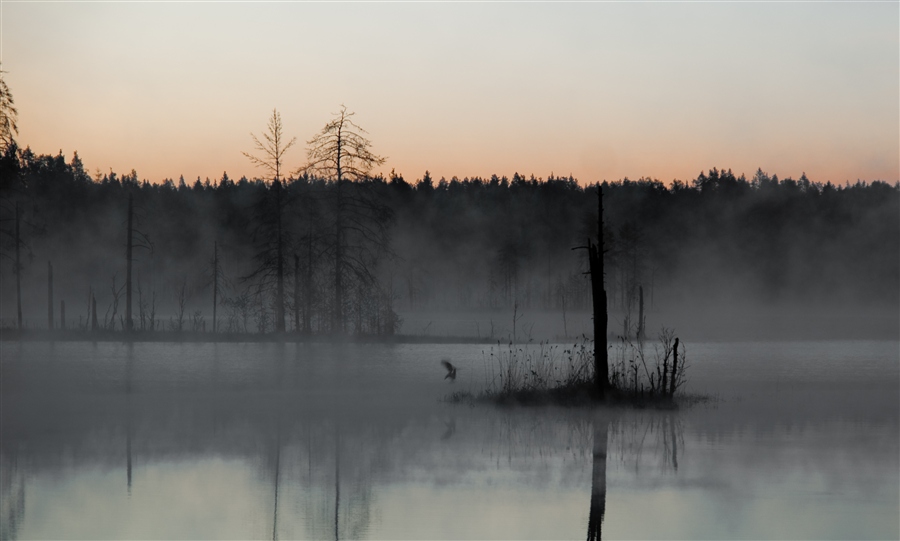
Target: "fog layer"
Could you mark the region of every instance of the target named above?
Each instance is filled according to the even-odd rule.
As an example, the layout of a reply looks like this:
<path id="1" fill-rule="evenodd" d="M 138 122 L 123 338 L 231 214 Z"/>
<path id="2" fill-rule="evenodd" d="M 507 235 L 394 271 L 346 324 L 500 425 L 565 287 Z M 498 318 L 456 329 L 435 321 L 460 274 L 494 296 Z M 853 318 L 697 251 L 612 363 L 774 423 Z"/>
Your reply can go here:
<path id="1" fill-rule="evenodd" d="M 133 198 L 133 322 L 136 330 L 211 331 L 215 283 L 217 332 L 266 333 L 276 330 L 275 250 L 282 255 L 286 330 L 313 333 L 458 335 L 484 338 L 577 336 L 585 332 L 591 297 L 583 251 L 571 250 L 597 235 L 597 185 L 581 186 L 574 178 L 497 177 L 433 181 L 427 173 L 414 183 L 393 175 L 340 184 L 327 179 L 300 177 L 276 184 L 243 178 L 149 183 L 135 173 L 88 176 L 76 156 L 37 156 L 26 150 L 19 159 L 4 160 L 3 207 L 2 321 L 5 328 L 17 326 L 16 247 L 18 243 L 23 327 L 47 328 L 50 308 L 58 329 L 62 300 L 68 329 L 90 329 L 92 296 L 96 301 L 100 328 L 124 329 L 128 197 Z M 850 335 L 897 337 L 900 276 L 900 201 L 898 186 L 881 182 L 840 186 L 771 176 L 759 170 L 751 179 L 714 169 L 690 181 L 668 185 L 649 179 L 603 183 L 606 285 L 612 317 L 610 332 L 624 332 L 637 321 L 642 295 L 649 326 L 721 326 L 725 315 L 735 322 L 722 332 L 758 325 L 775 335 L 848 328 Z M 335 239 L 336 204 L 343 204 L 344 234 Z M 337 250 L 347 263 L 337 284 L 334 260 Z M 48 280 L 51 265 L 53 303 Z"/>

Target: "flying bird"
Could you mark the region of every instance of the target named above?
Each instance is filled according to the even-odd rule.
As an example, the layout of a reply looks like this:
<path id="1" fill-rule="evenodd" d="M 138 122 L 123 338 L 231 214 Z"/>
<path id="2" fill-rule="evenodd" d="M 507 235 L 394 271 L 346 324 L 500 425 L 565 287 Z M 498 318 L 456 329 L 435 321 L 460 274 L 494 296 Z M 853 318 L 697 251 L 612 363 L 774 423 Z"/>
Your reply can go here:
<path id="1" fill-rule="evenodd" d="M 453 365 L 446 359 L 442 359 L 441 362 L 442 366 L 448 371 L 444 379 L 450 379 L 454 382 L 457 374 L 457 368 Z"/>

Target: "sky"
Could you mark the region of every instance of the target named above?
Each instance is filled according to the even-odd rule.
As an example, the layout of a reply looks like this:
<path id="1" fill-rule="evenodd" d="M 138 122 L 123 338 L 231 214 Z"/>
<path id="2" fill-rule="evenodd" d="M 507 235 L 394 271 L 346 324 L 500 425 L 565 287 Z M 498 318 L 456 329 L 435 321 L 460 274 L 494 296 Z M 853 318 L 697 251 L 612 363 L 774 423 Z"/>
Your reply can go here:
<path id="1" fill-rule="evenodd" d="M 388 159 L 378 172 L 396 171 L 412 182 L 429 170 L 433 178 L 502 175 L 573 175 L 584 183 L 642 177 L 689 180 L 713 166 L 752 176 L 758 167 L 783 178 L 804 173 L 814 182 L 900 181 L 900 4 L 896 2 L 353 2 L 38 2 L 0 1 L 0 60 L 19 113 L 19 143 L 39 153 L 78 153 L 90 172 L 132 171 L 147 180 L 212 178 L 263 175 L 242 153 L 254 150 L 250 133 L 261 135 L 274 108 L 281 112 L 285 135 L 299 140 L 284 158 L 290 171 L 306 163 L 306 144 L 343 105 L 356 113 L 355 121 L 367 131 L 374 152 Z"/>

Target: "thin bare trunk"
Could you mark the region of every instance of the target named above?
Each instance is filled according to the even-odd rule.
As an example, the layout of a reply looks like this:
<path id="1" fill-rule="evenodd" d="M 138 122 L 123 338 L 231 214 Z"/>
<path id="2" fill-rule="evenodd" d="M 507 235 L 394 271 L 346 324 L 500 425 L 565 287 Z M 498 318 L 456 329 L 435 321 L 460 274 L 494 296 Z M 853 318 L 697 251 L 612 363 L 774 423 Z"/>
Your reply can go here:
<path id="1" fill-rule="evenodd" d="M 277 241 L 276 254 L 277 278 L 275 308 L 275 328 L 276 332 L 281 333 L 285 332 L 284 280 L 284 266 L 283 243 L 282 220 L 282 193 L 280 181 L 276 178 L 273 188 L 276 190 L 276 225 Z"/>
<path id="2" fill-rule="evenodd" d="M 129 331 L 133 330 L 132 306 L 132 281 L 133 249 L 133 194 L 129 194 L 128 198 L 127 217 L 126 261 L 126 298 L 125 331 Z"/>
<path id="3" fill-rule="evenodd" d="M 17 311 L 17 325 L 19 330 L 23 329 L 22 307 L 21 288 L 21 276 L 22 268 L 20 254 L 21 241 L 20 230 L 21 215 L 18 202 L 15 206 L 15 263 L 16 285 Z"/>
<path id="4" fill-rule="evenodd" d="M 299 264 L 299 255 L 295 253 L 294 256 L 294 276 L 293 299 L 294 323 L 294 329 L 298 334 L 300 331 L 300 303 L 299 294 L 300 286 L 299 271 L 300 273 Z"/>
<path id="5" fill-rule="evenodd" d="M 213 294 L 212 331 L 214 335 L 217 331 L 217 309 L 218 287 L 218 283 L 219 279 L 218 274 L 219 267 L 218 262 L 217 241 L 214 242 L 213 278 Z"/>
<path id="6" fill-rule="evenodd" d="M 672 373 L 669 394 L 673 396 L 677 386 L 676 381 L 678 370 L 678 353 L 679 339 L 675 338 L 673 349 L 673 358 Z"/>
<path id="7" fill-rule="evenodd" d="M 602 397 L 610 385 L 609 378 L 607 339 L 608 316 L 607 307 L 607 296 L 604 284 L 604 260 L 602 189 L 598 184 L 598 244 L 594 244 L 588 239 L 587 246 L 589 257 L 589 270 L 591 282 L 595 342 L 594 347 L 594 375 L 595 387 L 598 393 Z"/>
<path id="8" fill-rule="evenodd" d="M 54 314 L 53 285 L 53 270 L 52 263 L 48 260 L 48 330 L 52 331 L 54 328 Z"/>
<path id="9" fill-rule="evenodd" d="M 305 299 L 304 330 L 305 334 L 311 334 L 312 293 L 312 258 L 313 250 L 311 230 L 311 223 L 310 226 L 310 233 L 307 240 L 307 260 L 306 267 L 305 290 Z"/>
<path id="10" fill-rule="evenodd" d="M 343 269 L 342 238 L 342 217 L 343 205 L 341 187 L 342 189 L 342 171 L 341 167 L 342 139 L 341 129 L 339 126 L 337 137 L 337 144 L 336 167 L 337 176 L 336 183 L 336 225 L 335 264 L 335 303 L 334 312 L 333 331 L 339 333 L 343 331 L 343 287 L 341 274 Z"/>
<path id="11" fill-rule="evenodd" d="M 644 297 L 643 288 L 641 285 L 639 288 L 639 316 L 637 334 L 637 339 L 641 341 L 644 337 L 645 322 L 644 309 Z"/>
<path id="12" fill-rule="evenodd" d="M 97 311 L 96 298 L 92 292 L 91 297 L 91 331 L 97 331 L 99 327 L 98 322 L 97 315 Z"/>

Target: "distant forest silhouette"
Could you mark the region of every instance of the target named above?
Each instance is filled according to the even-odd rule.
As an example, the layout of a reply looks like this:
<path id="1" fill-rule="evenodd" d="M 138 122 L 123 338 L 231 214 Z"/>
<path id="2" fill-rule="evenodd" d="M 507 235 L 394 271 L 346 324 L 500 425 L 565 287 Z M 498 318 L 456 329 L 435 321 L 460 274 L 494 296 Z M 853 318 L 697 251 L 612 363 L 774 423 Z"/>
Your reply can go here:
<path id="1" fill-rule="evenodd" d="M 434 180 L 427 172 L 413 183 L 396 174 L 371 176 L 340 182 L 306 174 L 277 181 L 227 177 L 150 183 L 132 172 L 89 175 L 78 156 L 38 155 L 11 145 L 2 157 L 2 276 L 3 327 L 15 327 L 15 255 L 18 224 L 23 309 L 26 328 L 47 328 L 49 310 L 57 320 L 64 301 L 67 329 L 92 327 L 123 330 L 129 197 L 133 200 L 133 258 L 133 325 L 136 330 L 212 331 L 213 295 L 217 305 L 217 332 L 275 332 L 279 289 L 273 280 L 274 250 L 283 264 L 281 293 L 285 332 L 391 334 L 400 330 L 401 314 L 447 310 L 589 310 L 591 305 L 584 253 L 570 250 L 596 234 L 598 184 L 583 186 L 571 177 L 499 176 Z M 879 181 L 841 185 L 778 177 L 759 170 L 751 179 L 714 168 L 692 180 L 669 185 L 650 179 L 604 182 L 606 284 L 611 309 L 625 313 L 635 308 L 640 286 L 652 305 L 663 306 L 696 300 L 725 303 L 737 301 L 897 305 L 900 288 L 900 186 Z M 347 205 L 345 238 L 335 239 L 335 196 Z M 349 262 L 337 286 L 334 259 L 337 248 Z M 52 265 L 53 283 L 48 292 L 48 274 Z"/>

